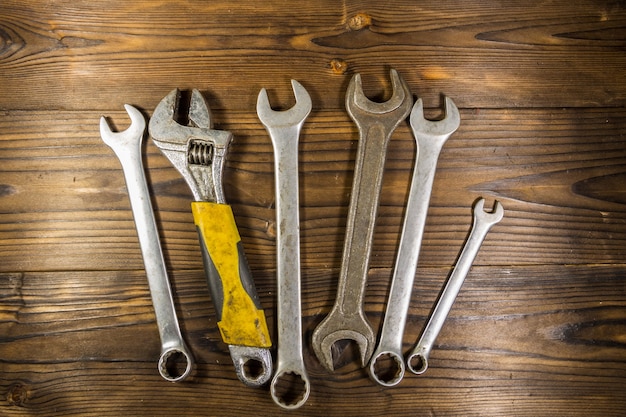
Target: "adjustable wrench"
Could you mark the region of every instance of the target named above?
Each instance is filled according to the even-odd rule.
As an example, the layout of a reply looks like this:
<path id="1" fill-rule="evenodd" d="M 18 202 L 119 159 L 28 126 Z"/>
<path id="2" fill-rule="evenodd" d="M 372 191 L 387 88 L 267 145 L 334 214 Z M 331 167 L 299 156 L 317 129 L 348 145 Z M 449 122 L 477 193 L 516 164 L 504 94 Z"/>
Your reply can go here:
<path id="1" fill-rule="evenodd" d="M 264 313 L 260 305 L 231 208 L 225 201 L 222 185 L 222 174 L 225 155 L 233 135 L 229 132 L 213 129 L 208 106 L 198 90 L 193 90 L 188 113 L 189 125 L 184 126 L 175 121 L 179 94 L 175 88 L 157 106 L 149 124 L 149 130 L 155 144 L 182 175 L 191 189 L 195 201 L 191 203 L 194 220 L 199 234 L 205 271 L 218 319 L 218 325 L 223 341 L 228 345 L 237 375 L 241 381 L 250 386 L 259 386 L 268 381 L 272 373 L 271 342 Z"/>
<path id="2" fill-rule="evenodd" d="M 162 347 L 158 367 L 159 372 L 164 379 L 174 382 L 182 380 L 188 376 L 193 366 L 193 358 L 182 337 L 178 322 L 161 247 L 142 162 L 141 151 L 141 144 L 145 128 L 144 116 L 135 108 L 129 105 L 124 106 L 131 119 L 131 126 L 123 132 L 112 132 L 104 116 L 100 121 L 100 131 L 103 141 L 112 148 L 122 165 L 147 276 Z M 178 373 L 177 362 L 185 363 L 185 370 Z"/>
<path id="3" fill-rule="evenodd" d="M 484 199 L 480 198 L 475 204 L 473 210 L 473 223 L 471 231 L 453 271 L 447 282 L 432 314 L 418 342 L 407 358 L 407 366 L 412 373 L 419 374 L 424 373 L 428 366 L 428 359 L 430 352 L 466 277 L 486 235 L 492 226 L 496 224 L 503 218 L 504 210 L 499 202 L 495 201 L 492 213 L 484 212 Z"/>
<path id="4" fill-rule="evenodd" d="M 336 300 L 331 312 L 316 328 L 312 337 L 312 346 L 319 361 L 329 370 L 334 370 L 331 348 L 339 340 L 348 339 L 356 342 L 360 351 L 362 366 L 366 366 L 371 356 L 375 341 L 375 336 L 371 326 L 363 311 L 363 302 L 379 198 L 382 182 L 387 146 L 392 133 L 410 112 L 412 100 L 410 90 L 402 78 L 392 69 L 390 74 L 393 88 L 393 95 L 387 102 L 377 103 L 370 101 L 363 93 L 360 75 L 356 73 L 351 80 L 346 93 L 346 109 L 359 128 L 360 137 L 357 152 L 344 247 Z"/>
<path id="5" fill-rule="evenodd" d="M 423 116 L 423 101 L 419 98 L 413 107 L 410 117 L 410 122 L 417 145 L 416 162 L 410 188 L 402 233 L 380 338 L 377 348 L 372 357 L 368 370 L 373 380 L 381 385 L 392 386 L 400 382 L 405 372 L 402 351 L 402 341 L 424 229 L 438 158 L 444 144 L 460 125 L 460 114 L 452 100 L 446 97 L 445 102 L 446 117 L 439 121 L 428 121 Z M 391 358 L 385 361 L 381 358 Z"/>
<path id="6" fill-rule="evenodd" d="M 291 109 L 284 111 L 274 111 L 270 106 L 266 90 L 262 89 L 258 95 L 257 106 L 257 114 L 270 136 L 274 151 L 277 237 L 277 316 L 278 338 L 277 366 L 276 373 L 271 383 L 271 395 L 275 403 L 284 408 L 295 409 L 304 404 L 309 396 L 310 384 L 303 360 L 302 349 L 301 299 L 299 212 L 298 161 L 298 141 L 301 128 L 312 107 L 311 98 L 303 86 L 293 79 L 292 86 L 297 103 Z M 280 385 L 289 385 L 287 391 Z"/>

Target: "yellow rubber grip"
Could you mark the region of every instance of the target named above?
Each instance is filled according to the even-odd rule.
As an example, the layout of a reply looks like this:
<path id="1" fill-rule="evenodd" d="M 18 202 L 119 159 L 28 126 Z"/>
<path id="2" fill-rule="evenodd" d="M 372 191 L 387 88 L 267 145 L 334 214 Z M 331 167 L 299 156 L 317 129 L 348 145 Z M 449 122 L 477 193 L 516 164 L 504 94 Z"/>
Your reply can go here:
<path id="1" fill-rule="evenodd" d="M 221 311 L 221 319 L 218 324 L 223 341 L 230 345 L 239 345 L 257 347 L 271 347 L 271 342 L 263 309 L 258 308 L 251 296 L 243 285 L 242 278 L 252 280 L 249 271 L 240 271 L 240 265 L 246 265 L 240 241 L 240 237 L 230 205 L 207 202 L 192 202 L 192 209 L 194 220 L 212 263 L 219 276 L 223 293 Z M 253 282 L 248 282 L 248 288 L 254 289 Z M 214 302 L 219 303 L 214 294 Z"/>

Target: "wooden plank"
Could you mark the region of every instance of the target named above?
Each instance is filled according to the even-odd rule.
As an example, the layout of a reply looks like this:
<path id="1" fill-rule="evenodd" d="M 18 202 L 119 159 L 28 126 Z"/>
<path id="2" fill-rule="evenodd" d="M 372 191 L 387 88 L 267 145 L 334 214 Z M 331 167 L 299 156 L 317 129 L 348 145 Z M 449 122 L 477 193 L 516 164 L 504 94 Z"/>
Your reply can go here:
<path id="1" fill-rule="evenodd" d="M 221 109 L 254 109 L 255 97 L 262 86 L 276 91 L 280 97 L 290 97 L 289 78 L 300 80 L 313 95 L 316 108 L 335 109 L 343 107 L 345 87 L 351 74 L 362 73 L 367 94 L 380 97 L 388 89 L 387 68 L 397 68 L 415 93 L 434 103 L 442 92 L 454 98 L 462 108 L 594 106 L 622 106 L 626 103 L 624 43 L 626 12 L 613 2 L 581 1 L 573 8 L 570 2 L 526 2 L 523 6 L 480 2 L 471 6 L 448 1 L 396 2 L 393 7 L 376 1 L 343 2 L 341 6 L 330 0 L 301 4 L 296 10 L 282 2 L 238 2 L 236 7 L 229 4 L 189 3 L 168 7 L 152 2 L 114 3 L 109 7 L 98 7 L 88 1 L 54 1 L 54 8 L 43 2 L 8 1 L 0 4 L 0 109 L 111 109 L 128 102 L 150 109 L 173 87 L 211 89 Z"/>
<path id="2" fill-rule="evenodd" d="M 339 355 L 344 366 L 334 373 L 326 372 L 311 353 L 309 335 L 331 307 L 336 278 L 327 270 L 306 270 L 303 275 L 303 309 L 307 367 L 312 383 L 312 395 L 298 415 L 345 415 L 380 414 L 412 416 L 426 413 L 505 416 L 532 416 L 542 409 L 577 417 L 598 413 L 609 416 L 621 416 L 626 400 L 623 386 L 626 381 L 623 337 L 626 308 L 623 266 L 542 266 L 502 267 L 473 267 L 432 352 L 429 370 L 423 376 L 406 375 L 400 386 L 384 390 L 376 386 L 356 364 L 356 354 L 348 348 Z M 177 290 L 177 305 L 186 338 L 198 364 L 190 381 L 174 384 L 161 380 L 157 373 L 158 337 L 142 271 L 0 274 L 0 298 L 3 304 L 0 320 L 0 391 L 7 395 L 0 405 L 0 414 L 8 416 L 96 415 L 111 416 L 124 412 L 139 416 L 198 415 L 287 415 L 272 402 L 267 389 L 245 388 L 235 377 L 228 354 L 215 329 L 214 313 L 199 271 L 176 272 L 172 278 Z M 445 268 L 420 268 L 405 336 L 406 351 L 416 340 L 449 270 Z M 376 329 L 384 308 L 390 270 L 372 270 L 365 306 Z M 260 273 L 259 288 L 271 329 L 275 329 L 273 272 Z"/>
<path id="3" fill-rule="evenodd" d="M 470 227 L 472 202 L 482 195 L 490 205 L 496 198 L 505 205 L 505 219 L 490 233 L 476 261 L 480 265 L 622 263 L 626 256 L 626 221 L 624 184 L 626 112 L 622 109 L 518 110 L 462 111 L 462 125 L 443 149 L 438 166 L 420 261 L 429 266 L 451 266 Z M 97 125 L 100 112 L 25 112 L 6 112 L 0 116 L 1 200 L 0 247 L 3 258 L 1 271 L 91 270 L 142 269 L 142 262 L 121 169 L 111 150 L 100 139 Z M 304 268 L 339 268 L 357 136 L 356 129 L 344 112 L 316 111 L 305 124 L 300 146 L 302 255 Z M 269 138 L 253 112 L 216 112 L 214 116 L 218 128 L 231 130 L 235 135 L 225 173 L 226 194 L 234 209 L 250 263 L 255 270 L 275 269 L 273 158 Z M 145 148 L 145 158 L 155 209 L 169 266 L 175 269 L 198 269 L 203 268 L 189 206 L 192 196 L 179 174 L 149 140 Z M 371 266 L 377 268 L 393 267 L 416 147 L 407 125 L 400 126 L 390 146 Z M 122 130 L 128 122 L 126 114 L 117 110 L 106 113 Z"/>

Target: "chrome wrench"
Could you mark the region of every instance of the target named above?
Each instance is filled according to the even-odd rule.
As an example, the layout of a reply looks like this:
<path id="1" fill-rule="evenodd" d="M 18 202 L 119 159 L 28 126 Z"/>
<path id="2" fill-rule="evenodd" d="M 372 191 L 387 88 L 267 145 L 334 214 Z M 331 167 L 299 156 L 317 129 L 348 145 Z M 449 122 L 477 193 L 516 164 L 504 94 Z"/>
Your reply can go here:
<path id="1" fill-rule="evenodd" d="M 145 119 L 137 109 L 129 105 L 124 106 L 131 120 L 130 128 L 122 132 L 112 132 L 104 116 L 100 121 L 100 131 L 102 139 L 114 151 L 122 166 L 147 276 L 161 342 L 161 354 L 158 364 L 158 370 L 164 379 L 174 382 L 184 380 L 189 374 L 193 365 L 193 358 L 182 337 L 178 322 L 161 247 L 142 162 L 141 145 L 145 129 Z M 178 372 L 177 364 L 184 362 L 183 372 Z"/>
<path id="2" fill-rule="evenodd" d="M 276 371 L 270 386 L 271 395 L 275 403 L 286 409 L 297 409 L 305 403 L 310 393 L 310 383 L 305 367 L 302 351 L 303 346 L 301 316 L 300 236 L 299 231 L 298 141 L 301 128 L 312 107 L 311 98 L 302 85 L 293 79 L 292 86 L 297 103 L 290 109 L 285 111 L 274 111 L 270 106 L 266 90 L 262 89 L 258 95 L 257 106 L 257 115 L 265 127 L 271 139 L 274 151 L 277 237 L 277 310 L 278 346 Z M 290 386 L 282 387 L 285 382 Z"/>
<path id="3" fill-rule="evenodd" d="M 375 342 L 375 336 L 371 326 L 363 310 L 363 303 L 378 204 L 381 189 L 387 146 L 394 129 L 407 117 L 411 109 L 412 97 L 408 86 L 393 68 L 390 73 L 394 95 L 385 103 L 377 103 L 370 101 L 363 93 L 360 75 L 356 73 L 351 80 L 346 93 L 346 109 L 359 128 L 360 137 L 358 145 L 351 196 L 339 281 L 335 303 L 330 313 L 315 329 L 312 338 L 312 344 L 315 354 L 322 365 L 332 371 L 334 367 L 331 347 L 340 340 L 354 340 L 360 350 L 362 366 L 366 366 L 372 354 Z"/>
<path id="4" fill-rule="evenodd" d="M 413 350 L 407 357 L 407 366 L 414 374 L 423 374 L 428 367 L 429 354 L 467 275 L 478 252 L 489 230 L 503 218 L 504 210 L 499 202 L 495 201 L 492 212 L 488 213 L 484 211 L 484 199 L 480 198 L 473 207 L 473 223 L 471 231 L 452 273 L 446 284 L 442 293 L 419 340 Z"/>
<path id="5" fill-rule="evenodd" d="M 208 105 L 198 90 L 192 91 L 188 112 L 188 125 L 181 125 L 175 119 L 175 114 L 179 109 L 179 90 L 173 89 L 156 107 L 149 124 L 149 131 L 155 144 L 181 174 L 190 188 L 195 200 L 191 204 L 194 222 L 198 232 L 205 272 L 218 320 L 218 327 L 223 340 L 228 346 L 237 376 L 246 385 L 259 386 L 268 381 L 272 373 L 271 342 L 264 312 L 261 307 L 252 276 L 247 263 L 232 209 L 225 201 L 222 179 L 224 160 L 233 135 L 228 131 L 213 129 Z"/>
<path id="6" fill-rule="evenodd" d="M 368 368 L 371 378 L 380 385 L 391 386 L 398 384 L 404 376 L 405 369 L 402 351 L 402 342 L 412 291 L 429 203 L 439 154 L 446 141 L 460 126 L 460 114 L 452 100 L 446 97 L 445 102 L 445 118 L 436 122 L 424 119 L 422 99 L 417 99 L 410 116 L 410 122 L 417 145 L 416 163 L 414 168 L 405 215 L 404 223 L 391 286 L 379 341 Z"/>

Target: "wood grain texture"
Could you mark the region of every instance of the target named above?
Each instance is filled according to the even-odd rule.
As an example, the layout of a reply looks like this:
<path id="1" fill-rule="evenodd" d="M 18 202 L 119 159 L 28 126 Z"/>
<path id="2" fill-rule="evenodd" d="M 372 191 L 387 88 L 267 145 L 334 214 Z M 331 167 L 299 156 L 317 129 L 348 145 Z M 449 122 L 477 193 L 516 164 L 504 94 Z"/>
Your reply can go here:
<path id="1" fill-rule="evenodd" d="M 381 390 L 354 363 L 354 353 L 348 349 L 341 357 L 345 367 L 330 375 L 309 355 L 305 356 L 313 387 L 311 398 L 297 415 L 359 415 L 365 414 L 420 415 L 436 409 L 462 414 L 499 416 L 533 414 L 538 410 L 554 410 L 558 415 L 569 402 L 568 415 L 589 415 L 589 400 L 595 405 L 592 414 L 621 415 L 626 398 L 622 389 L 613 389 L 626 383 L 626 365 L 623 360 L 626 293 L 623 286 L 618 291 L 614 279 L 623 279 L 623 268 L 610 266 L 532 267 L 499 268 L 474 266 L 431 355 L 431 367 L 425 376 L 408 375 L 398 388 Z M 5 415 L 116 415 L 123 412 L 158 416 L 175 403 L 177 416 L 213 415 L 209 404 L 217 404 L 224 415 L 280 414 L 264 389 L 246 389 L 245 400 L 214 325 L 215 319 L 200 271 L 176 272 L 173 277 L 177 291 L 177 304 L 187 340 L 198 362 L 191 381 L 179 384 L 163 383 L 156 371 L 159 343 L 145 281 L 142 272 L 95 272 L 4 274 L 0 275 L 1 294 L 4 301 L 0 354 L 4 359 L 2 389 L 9 394 L 3 410 Z M 415 342 L 448 271 L 444 268 L 419 268 L 405 341 L 407 351 Z M 303 276 L 304 333 L 308 335 L 333 303 L 326 288 L 335 280 L 330 272 L 307 270 Z M 373 270 L 367 297 L 379 301 L 386 292 L 389 270 Z M 272 306 L 272 271 L 258 274 L 262 301 Z M 378 323 L 381 311 L 376 303 L 367 302 L 368 312 L 373 323 Z M 273 309 L 267 309 L 273 327 Z M 310 352 L 309 339 L 305 337 L 306 351 Z"/>
<path id="2" fill-rule="evenodd" d="M 439 160 L 421 258 L 425 265 L 450 265 L 458 253 L 471 223 L 471 204 L 479 197 L 501 200 L 508 212 L 503 221 L 492 231 L 475 262 L 492 265 L 609 263 L 622 262 L 626 254 L 625 168 L 626 164 L 626 112 L 622 109 L 583 109 L 462 111 L 462 125 L 444 147 Z M 0 117 L 0 153 L 4 156 L 2 210 L 3 271 L 88 270 L 139 269 L 143 266 L 119 161 L 97 135 L 98 112 L 62 112 L 55 122 L 51 112 L 34 113 L 12 111 Z M 307 268 L 339 268 L 358 132 L 344 112 L 318 110 L 311 116 L 303 130 L 300 147 L 303 265 Z M 220 127 L 235 133 L 224 176 L 227 200 L 233 205 L 252 269 L 275 269 L 275 225 L 272 146 L 263 127 L 252 112 L 214 112 Z M 190 210 L 191 193 L 180 176 L 149 139 L 145 144 L 146 166 L 168 261 L 172 268 L 197 269 L 203 267 Z M 393 267 L 416 148 L 407 124 L 397 129 L 389 149 L 371 267 Z M 128 120 L 124 112 L 117 111 L 106 114 L 123 129 Z"/>
<path id="3" fill-rule="evenodd" d="M 424 416 L 623 416 L 626 405 L 626 30 L 626 8 L 621 1 L 419 1 L 214 2 L 42 0 L 0 2 L 0 410 L 1 416 L 256 416 L 263 415 L 350 416 L 375 415 Z M 313 110 L 303 127 L 299 150 L 300 166 L 304 356 L 312 387 L 310 400 L 298 411 L 286 412 L 273 403 L 267 388 L 246 388 L 236 377 L 228 351 L 219 336 L 190 210 L 191 193 L 178 173 L 146 137 L 144 163 L 183 333 L 198 363 L 190 380 L 172 385 L 158 375 L 159 338 L 125 185 L 118 160 L 100 138 L 98 124 L 103 115 L 120 131 L 130 123 L 122 104 L 136 105 L 148 118 L 157 104 L 172 88 L 199 88 L 211 106 L 215 127 L 234 133 L 224 172 L 225 195 L 233 208 L 270 330 L 276 336 L 276 235 L 272 145 L 255 112 L 257 94 L 264 86 L 277 109 L 292 106 L 291 78 L 299 80 L 313 97 Z M 379 388 L 357 364 L 354 346 L 339 343 L 336 373 L 325 372 L 312 353 L 309 337 L 334 303 L 358 134 L 343 106 L 348 79 L 360 72 L 366 95 L 380 101 L 391 95 L 387 72 L 394 67 L 426 105 L 427 118 L 441 117 L 442 94 L 451 97 L 461 110 L 461 126 L 444 147 L 439 160 L 404 340 L 405 352 L 416 342 L 467 236 L 471 220 L 471 204 L 479 197 L 503 202 L 506 217 L 489 233 L 431 354 L 429 371 L 420 377 L 408 374 L 397 388 Z M 377 331 L 383 319 L 417 147 L 406 122 L 394 133 L 388 153 L 365 300 L 365 311 Z"/>
<path id="4" fill-rule="evenodd" d="M 308 2 L 294 9 L 290 2 L 244 2 L 207 5 L 203 2 L 137 2 L 130 4 L 114 1 L 94 3 L 87 1 L 24 2 L 8 0 L 0 7 L 0 83 L 5 91 L 0 109 L 16 108 L 12 97 L 20 96 L 19 109 L 114 109 L 119 105 L 119 92 L 132 88 L 134 103 L 150 109 L 173 83 L 183 88 L 212 86 L 222 109 L 253 108 L 253 92 L 265 87 L 279 90 L 282 96 L 290 91 L 286 85 L 290 77 L 305 81 L 321 108 L 338 108 L 343 100 L 342 93 L 350 75 L 362 72 L 369 93 L 385 81 L 389 66 L 397 69 L 417 92 L 434 100 L 442 91 L 454 97 L 462 107 L 624 106 L 625 29 L 626 12 L 620 2 L 581 1 L 574 8 L 561 2 L 552 4 L 536 1 L 519 5 L 481 2 L 472 7 L 456 2 L 428 2 L 397 1 L 392 5 L 375 1 L 343 2 Z M 367 15 L 366 23 L 356 24 L 353 19 L 360 13 Z M 25 95 L 23 85 L 30 85 Z M 238 83 L 231 82 L 235 73 Z"/>

